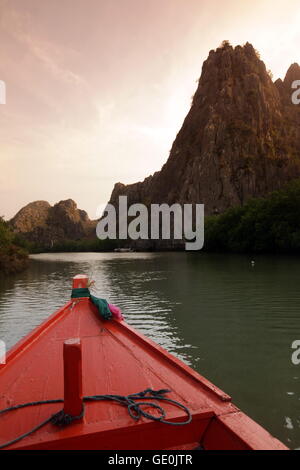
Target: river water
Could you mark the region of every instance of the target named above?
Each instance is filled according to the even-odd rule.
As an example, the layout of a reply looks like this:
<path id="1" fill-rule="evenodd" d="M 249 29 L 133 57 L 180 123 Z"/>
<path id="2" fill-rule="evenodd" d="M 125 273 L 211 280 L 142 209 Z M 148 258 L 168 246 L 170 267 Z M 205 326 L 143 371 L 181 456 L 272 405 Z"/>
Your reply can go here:
<path id="1" fill-rule="evenodd" d="M 88 274 L 95 282 L 93 293 L 121 307 L 127 322 L 180 358 L 233 397 L 233 402 L 291 448 L 300 448 L 300 366 L 293 365 L 291 359 L 293 342 L 300 339 L 300 258 L 270 256 L 256 258 L 254 267 L 248 256 L 183 253 L 61 253 L 33 255 L 29 269 L 14 277 L 0 277 L 0 339 L 5 341 L 8 348 L 64 303 L 70 296 L 71 278 L 78 273 Z"/>

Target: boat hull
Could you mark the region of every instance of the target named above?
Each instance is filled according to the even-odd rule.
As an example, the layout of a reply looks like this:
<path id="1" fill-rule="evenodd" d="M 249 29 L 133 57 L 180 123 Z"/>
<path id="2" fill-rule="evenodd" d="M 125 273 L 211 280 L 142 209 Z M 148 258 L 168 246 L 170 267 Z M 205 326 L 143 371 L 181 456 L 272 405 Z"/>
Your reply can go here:
<path id="1" fill-rule="evenodd" d="M 6 364 L 0 367 L 0 409 L 22 403 L 64 398 L 64 374 L 63 353 L 64 343 L 71 338 L 79 338 L 82 346 L 82 375 L 84 396 L 109 394 L 128 395 L 150 388 L 155 390 L 167 389 L 171 391 L 168 396 L 188 407 L 192 415 L 192 423 L 182 426 L 174 426 L 142 418 L 136 422 L 130 417 L 126 408 L 111 402 L 86 402 L 84 417 L 63 428 L 57 427 L 50 423 L 16 443 L 5 448 L 12 449 L 56 450 L 61 449 L 140 450 L 195 449 L 199 447 L 209 450 L 284 450 L 285 446 L 232 404 L 230 397 L 178 359 L 122 321 L 105 321 L 100 318 L 97 309 L 87 297 L 68 302 L 13 348 L 8 355 Z M 0 415 L 0 445 L 28 431 L 62 408 L 62 404 L 56 403 L 25 408 Z M 184 411 L 165 402 L 164 408 L 170 421 L 179 422 L 186 418 Z"/>

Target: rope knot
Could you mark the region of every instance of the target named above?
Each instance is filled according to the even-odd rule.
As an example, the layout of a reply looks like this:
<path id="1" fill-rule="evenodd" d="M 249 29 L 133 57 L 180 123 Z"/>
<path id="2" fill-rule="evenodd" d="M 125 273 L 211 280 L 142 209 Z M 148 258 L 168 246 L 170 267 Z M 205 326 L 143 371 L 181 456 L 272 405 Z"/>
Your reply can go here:
<path id="1" fill-rule="evenodd" d="M 62 427 L 70 425 L 73 421 L 78 420 L 82 418 L 84 414 L 84 409 L 83 407 L 82 412 L 79 416 L 72 416 L 68 414 L 65 413 L 64 410 L 61 410 L 57 413 L 51 416 L 51 422 L 52 424 L 57 426 Z"/>

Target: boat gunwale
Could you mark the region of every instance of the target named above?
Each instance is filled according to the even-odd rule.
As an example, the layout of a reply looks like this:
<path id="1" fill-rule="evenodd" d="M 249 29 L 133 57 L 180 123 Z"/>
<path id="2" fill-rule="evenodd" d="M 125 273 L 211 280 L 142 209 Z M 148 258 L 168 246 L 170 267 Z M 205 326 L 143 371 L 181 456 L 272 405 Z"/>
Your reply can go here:
<path id="1" fill-rule="evenodd" d="M 27 347 L 31 346 L 46 330 L 52 326 L 58 321 L 60 320 L 64 313 L 72 304 L 72 300 L 69 300 L 68 302 L 51 314 L 32 330 L 19 340 L 9 350 L 6 356 L 6 361 L 4 364 L 0 364 L 0 374 L 17 356 L 25 351 Z"/>
<path id="2" fill-rule="evenodd" d="M 31 442 L 16 444 L 16 450 L 39 450 L 41 445 L 47 447 L 52 446 L 58 443 L 71 441 L 75 439 L 79 442 L 83 440 L 87 440 L 96 436 L 100 438 L 103 433 L 104 437 L 108 433 L 113 434 L 117 433 L 117 434 L 137 432 L 139 433 L 147 429 L 154 431 L 162 424 L 160 422 L 150 421 L 144 421 L 136 422 L 132 420 L 125 424 L 122 419 L 119 421 L 121 426 L 115 426 L 119 423 L 115 420 L 115 424 L 112 428 L 112 421 L 105 421 L 90 423 L 74 423 L 73 428 L 64 428 L 68 431 L 65 436 L 57 436 L 51 433 L 48 436 L 48 440 L 35 441 L 33 436 L 28 436 Z M 198 409 L 193 412 L 193 424 L 208 420 L 206 427 L 208 427 L 210 420 L 215 419 L 217 416 L 211 408 L 203 409 Z M 175 422 L 183 417 L 177 412 L 174 411 L 168 420 Z M 11 450 L 15 450 L 15 445 L 11 445 Z M 81 433 L 78 433 L 78 428 L 81 427 Z"/>

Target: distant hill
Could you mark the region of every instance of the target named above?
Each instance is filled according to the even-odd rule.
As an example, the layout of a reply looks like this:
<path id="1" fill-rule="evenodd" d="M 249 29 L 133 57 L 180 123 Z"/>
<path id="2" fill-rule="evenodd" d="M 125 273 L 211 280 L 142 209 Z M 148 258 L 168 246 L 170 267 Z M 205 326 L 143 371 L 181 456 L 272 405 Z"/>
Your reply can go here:
<path id="1" fill-rule="evenodd" d="M 16 234 L 31 243 L 42 248 L 50 248 L 56 244 L 66 240 L 81 240 L 87 238 L 95 237 L 96 221 L 91 221 L 86 212 L 77 208 L 77 204 L 71 199 L 59 202 L 52 207 L 47 201 L 37 201 L 30 203 L 21 209 L 9 222 L 10 226 Z"/>

